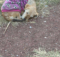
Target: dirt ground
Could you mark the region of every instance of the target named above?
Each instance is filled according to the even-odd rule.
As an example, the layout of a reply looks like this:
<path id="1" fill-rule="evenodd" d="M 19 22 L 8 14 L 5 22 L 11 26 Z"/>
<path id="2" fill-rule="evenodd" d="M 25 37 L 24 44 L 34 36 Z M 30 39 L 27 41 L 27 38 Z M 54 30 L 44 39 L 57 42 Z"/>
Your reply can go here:
<path id="1" fill-rule="evenodd" d="M 40 17 L 40 15 L 37 19 L 33 19 L 29 21 L 33 21 L 36 23 L 26 23 L 24 22 L 20 24 L 18 25 L 20 26 L 14 27 L 11 25 L 9 27 L 6 33 L 4 34 L 6 35 L 2 35 L 3 32 L 5 27 L 7 26 L 5 24 L 2 28 L 0 25 L 0 53 L 2 56 L 0 57 L 27 57 L 28 56 L 29 57 L 29 54 L 33 54 L 33 52 L 32 52 L 34 48 L 38 48 L 41 47 L 45 49 L 47 51 L 56 50 L 60 50 L 60 5 L 59 5 L 52 7 L 50 10 L 50 15 L 47 17 Z"/>

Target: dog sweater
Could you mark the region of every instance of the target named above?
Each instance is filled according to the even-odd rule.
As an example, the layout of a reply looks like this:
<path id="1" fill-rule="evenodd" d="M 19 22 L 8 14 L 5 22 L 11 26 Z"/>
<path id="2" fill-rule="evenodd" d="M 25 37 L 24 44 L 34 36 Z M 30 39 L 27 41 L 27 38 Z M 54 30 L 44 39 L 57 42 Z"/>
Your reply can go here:
<path id="1" fill-rule="evenodd" d="M 27 4 L 28 0 L 6 0 L 3 4 L 1 8 L 2 13 L 3 12 L 7 12 L 16 11 L 20 12 L 24 10 L 25 5 Z"/>

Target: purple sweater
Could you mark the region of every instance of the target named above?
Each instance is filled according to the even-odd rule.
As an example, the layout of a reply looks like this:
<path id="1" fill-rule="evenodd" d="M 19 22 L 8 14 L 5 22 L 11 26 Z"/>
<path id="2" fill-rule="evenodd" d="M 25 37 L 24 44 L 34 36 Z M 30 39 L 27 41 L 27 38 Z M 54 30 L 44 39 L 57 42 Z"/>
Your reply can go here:
<path id="1" fill-rule="evenodd" d="M 4 12 L 16 11 L 21 12 L 23 9 L 24 11 L 24 8 L 26 4 L 28 1 L 29 0 L 6 0 L 3 4 L 1 8 L 1 11 Z"/>

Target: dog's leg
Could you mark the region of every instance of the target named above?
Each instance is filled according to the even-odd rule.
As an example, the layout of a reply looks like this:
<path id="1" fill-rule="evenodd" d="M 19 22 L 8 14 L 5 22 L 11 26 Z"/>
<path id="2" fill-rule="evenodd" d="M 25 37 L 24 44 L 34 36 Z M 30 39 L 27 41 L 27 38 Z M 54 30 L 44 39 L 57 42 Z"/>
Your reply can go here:
<path id="1" fill-rule="evenodd" d="M 11 20 L 7 25 L 7 27 L 6 27 L 4 32 L 2 33 L 5 34 L 5 32 L 6 32 L 8 28 L 11 23 Z"/>

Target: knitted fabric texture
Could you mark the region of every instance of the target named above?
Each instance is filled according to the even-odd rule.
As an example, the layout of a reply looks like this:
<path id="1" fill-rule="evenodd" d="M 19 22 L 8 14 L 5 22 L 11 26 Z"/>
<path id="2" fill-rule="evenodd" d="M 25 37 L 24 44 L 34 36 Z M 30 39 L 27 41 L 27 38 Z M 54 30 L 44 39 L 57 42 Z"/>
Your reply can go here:
<path id="1" fill-rule="evenodd" d="M 22 12 L 20 11 L 24 10 L 25 5 L 27 4 L 28 0 L 6 0 L 3 4 L 1 8 L 2 13 L 3 12 L 15 11 Z"/>

